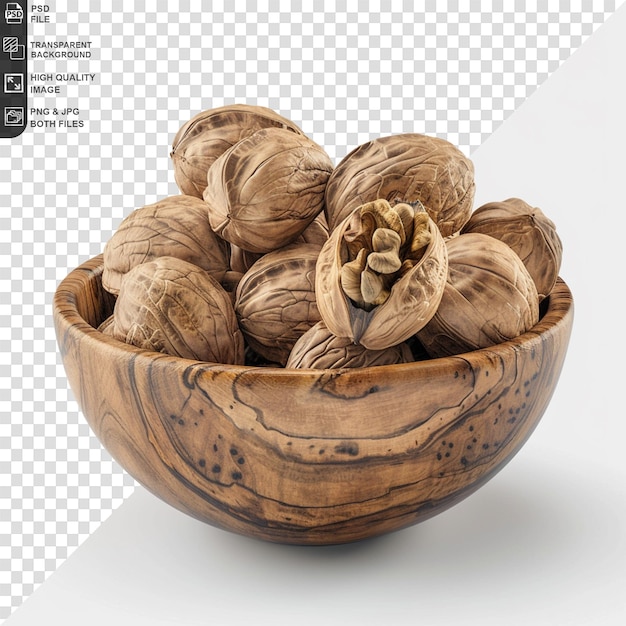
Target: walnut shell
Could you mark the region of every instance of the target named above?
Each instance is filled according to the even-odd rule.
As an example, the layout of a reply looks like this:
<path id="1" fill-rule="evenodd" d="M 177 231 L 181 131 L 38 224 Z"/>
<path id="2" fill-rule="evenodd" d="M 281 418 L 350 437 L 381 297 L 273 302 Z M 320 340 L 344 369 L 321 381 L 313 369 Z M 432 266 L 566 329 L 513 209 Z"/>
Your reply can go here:
<path id="1" fill-rule="evenodd" d="M 423 211 L 418 218 L 423 217 L 421 234 L 427 233 L 427 243 L 415 255 L 411 250 L 412 241 L 408 238 L 401 244 L 399 259 L 401 266 L 399 271 L 391 275 L 391 281 L 384 284 L 385 300 L 381 303 L 371 302 L 363 309 L 364 303 L 352 299 L 346 292 L 346 267 L 363 263 L 363 274 L 371 256 L 368 252 L 368 244 L 373 238 L 369 231 L 377 225 L 365 229 L 367 236 L 363 237 L 359 230 L 357 217 L 373 205 L 379 207 L 382 212 L 388 209 L 396 210 L 386 200 L 378 200 L 358 208 L 331 232 L 329 239 L 320 252 L 316 270 L 316 295 L 320 315 L 331 332 L 340 337 L 346 337 L 372 350 L 381 350 L 407 340 L 426 324 L 436 310 L 444 290 L 447 273 L 447 250 L 442 236 L 433 220 Z M 396 212 L 396 218 L 387 220 L 402 232 L 401 218 Z M 361 224 L 367 223 L 362 214 Z"/>
<path id="2" fill-rule="evenodd" d="M 195 360 L 227 364 L 244 364 L 244 341 L 238 325 L 230 297 L 217 281 L 199 267 L 180 259 L 172 257 L 160 257 L 136 266 L 125 275 L 114 308 L 114 329 L 104 329 L 112 336 L 144 349 Z"/>
<path id="3" fill-rule="evenodd" d="M 282 247 L 296 240 L 322 210 L 325 186 L 333 167 L 330 158 L 322 148 L 310 139 L 284 129 L 268 128 L 259 131 L 237 143 L 216 160 L 208 172 L 207 183 L 203 196 L 209 207 L 208 213 L 211 226 L 219 236 L 247 251 L 265 253 Z"/>
<path id="4" fill-rule="evenodd" d="M 113 337 L 121 341 L 125 341 L 123 336 L 118 336 L 115 325 L 115 318 L 113 314 L 108 317 L 98 326 L 97 330 L 101 332 L 106 335 Z"/>
<path id="5" fill-rule="evenodd" d="M 189 262 L 209 272 L 220 282 L 229 268 L 229 245 L 213 232 L 208 221 L 206 203 L 198 198 L 186 195 L 175 195 L 135 210 L 124 219 L 104 247 L 104 266 L 102 282 L 105 289 L 114 294 L 118 294 L 123 276 L 135 266 L 162 256 L 176 257 Z"/>
<path id="6" fill-rule="evenodd" d="M 475 191 L 473 163 L 454 145 L 440 138 L 413 133 L 407 133 L 378 138 L 361 145 L 345 156 L 334 170 L 328 182 L 325 197 L 325 210 L 331 232 L 348 215 L 358 206 L 377 199 L 387 199 L 392 205 L 398 202 L 412 203 L 419 200 L 438 226 L 443 236 L 447 237 L 459 231 L 470 215 Z"/>
<path id="7" fill-rule="evenodd" d="M 329 369 L 346 368 L 357 368 L 413 362 L 413 354 L 408 344 L 404 343 L 381 350 L 370 350 L 359 344 L 355 344 L 351 339 L 333 335 L 321 320 L 299 338 L 292 349 L 286 364 L 287 368 Z"/>
<path id="8" fill-rule="evenodd" d="M 539 319 L 538 294 L 533 280 L 519 257 L 509 246 L 490 236 L 479 233 L 468 233 L 449 239 L 446 244 L 448 251 L 448 277 L 440 304 L 434 316 L 416 335 L 431 358 L 459 354 L 498 344 L 518 336 L 533 327 Z"/>
<path id="9" fill-rule="evenodd" d="M 321 247 L 327 240 L 329 236 L 329 230 L 324 212 L 320 212 L 310 224 L 306 227 L 295 241 L 295 243 L 301 242 L 315 244 Z"/>
<path id="10" fill-rule="evenodd" d="M 555 225 L 539 208 L 531 206 L 519 198 L 511 198 L 505 201 L 487 203 L 475 210 L 461 232 L 466 233 L 483 233 L 501 240 L 514 250 L 522 260 L 536 285 L 540 301 L 550 294 L 557 280 L 562 260 L 562 243 L 557 233 Z"/>
<path id="11" fill-rule="evenodd" d="M 282 249 L 268 253 L 256 262 L 240 281 L 236 294 L 235 309 L 240 327 L 250 347 L 258 354 L 269 361 L 284 365 L 295 343 L 320 317 L 315 297 L 315 267 L 320 248 L 313 244 L 292 244 Z"/>
<path id="12" fill-rule="evenodd" d="M 254 264 L 257 261 L 264 256 L 264 253 L 256 253 L 247 251 L 231 243 L 230 248 L 230 266 L 232 270 L 242 273 L 244 275 Z"/>
<path id="13" fill-rule="evenodd" d="M 314 244 L 321 248 L 328 238 L 328 229 L 324 214 L 320 213 L 309 225 L 293 243 L 309 243 Z M 262 257 L 265 253 L 256 253 L 247 251 L 231 243 L 230 248 L 230 264 L 232 270 L 244 274 L 252 267 L 252 265 Z"/>
<path id="14" fill-rule="evenodd" d="M 283 128 L 298 134 L 303 134 L 300 128 L 290 120 L 268 108 L 254 105 L 234 104 L 206 110 L 197 114 L 180 128 L 173 141 L 170 155 L 173 163 L 175 180 L 182 193 L 201 198 L 207 183 L 207 172 L 215 160 L 234 144 L 263 128 L 272 127 Z"/>

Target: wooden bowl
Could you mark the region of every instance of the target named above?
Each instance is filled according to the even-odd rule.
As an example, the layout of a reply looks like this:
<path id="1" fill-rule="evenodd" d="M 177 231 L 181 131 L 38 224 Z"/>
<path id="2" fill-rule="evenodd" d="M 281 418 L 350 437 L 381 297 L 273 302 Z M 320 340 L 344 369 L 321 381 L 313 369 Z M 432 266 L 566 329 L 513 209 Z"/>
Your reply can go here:
<path id="1" fill-rule="evenodd" d="M 367 538 L 415 524 L 444 510 L 471 494 L 503 467 L 523 445 L 547 407 L 562 368 L 573 321 L 573 299 L 561 278 L 543 307 L 541 320 L 532 330 L 509 342 L 462 355 L 399 365 L 343 370 L 295 370 L 234 366 L 193 361 L 141 350 L 117 341 L 95 330 L 113 311 L 114 298 L 101 287 L 102 255 L 73 270 L 59 285 L 54 298 L 54 316 L 57 338 L 70 386 L 91 428 L 111 455 L 142 485 L 175 508 L 217 527 L 274 542 L 317 545 L 343 543 Z"/>

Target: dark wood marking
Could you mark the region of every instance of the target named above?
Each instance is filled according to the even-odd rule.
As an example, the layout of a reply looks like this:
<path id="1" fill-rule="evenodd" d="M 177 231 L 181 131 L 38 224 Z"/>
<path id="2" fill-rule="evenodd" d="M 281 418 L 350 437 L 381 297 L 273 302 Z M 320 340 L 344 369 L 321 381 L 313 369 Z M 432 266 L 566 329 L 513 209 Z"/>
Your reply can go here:
<path id="1" fill-rule="evenodd" d="M 346 455 L 351 456 L 358 456 L 359 452 L 359 445 L 355 442 L 344 442 L 335 446 L 334 451 L 338 454 Z"/>

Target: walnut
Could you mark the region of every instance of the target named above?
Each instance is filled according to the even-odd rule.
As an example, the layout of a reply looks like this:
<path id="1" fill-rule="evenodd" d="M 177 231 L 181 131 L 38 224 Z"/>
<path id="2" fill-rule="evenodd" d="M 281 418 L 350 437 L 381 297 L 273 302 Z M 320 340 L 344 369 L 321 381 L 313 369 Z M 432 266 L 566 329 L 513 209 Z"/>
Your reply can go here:
<path id="1" fill-rule="evenodd" d="M 540 301 L 549 295 L 557 281 L 562 259 L 562 243 L 556 231 L 555 225 L 539 208 L 531 206 L 519 198 L 511 198 L 504 201 L 484 204 L 473 212 L 469 220 L 462 229 L 462 233 L 483 233 L 499 239 L 508 245 L 520 256 L 536 285 Z"/>
<path id="2" fill-rule="evenodd" d="M 295 241 L 296 242 L 309 243 L 318 245 L 320 248 L 327 240 L 329 236 L 327 220 L 324 213 L 320 212 L 313 221 L 309 224 Z"/>
<path id="3" fill-rule="evenodd" d="M 269 128 L 263 129 L 240 141 L 218 158 L 208 172 L 207 183 L 203 196 L 208 205 L 209 220 L 214 231 L 229 242 L 250 252 L 263 253 L 277 249 L 295 241 L 323 209 L 325 186 L 333 167 L 330 158 L 323 149 L 310 139 L 284 129 Z"/>
<path id="4" fill-rule="evenodd" d="M 116 334 L 115 321 L 114 315 L 110 315 L 98 326 L 97 330 L 101 332 L 106 335 L 113 337 L 122 341 L 124 340 L 123 336 Z"/>
<path id="5" fill-rule="evenodd" d="M 509 246 L 490 236 L 479 233 L 468 233 L 449 239 L 446 244 L 448 251 L 448 277 L 440 304 L 432 318 L 416 335 L 431 358 L 458 354 L 494 345 L 516 337 L 533 327 L 539 319 L 538 295 L 533 280 L 519 257 Z"/>
<path id="6" fill-rule="evenodd" d="M 475 188 L 473 163 L 454 145 L 442 139 L 414 133 L 407 133 L 378 138 L 361 145 L 344 157 L 334 170 L 328 182 L 325 197 L 325 210 L 331 231 L 357 207 L 377 199 L 387 199 L 392 205 L 398 202 L 409 203 L 420 201 L 445 238 L 459 231 L 471 213 Z"/>
<path id="7" fill-rule="evenodd" d="M 299 338 L 292 349 L 286 364 L 287 368 L 329 369 L 367 367 L 413 362 L 413 353 L 406 342 L 380 350 L 370 350 L 359 344 L 355 344 L 350 338 L 338 337 L 331 333 L 324 323 L 320 321 Z"/>
<path id="8" fill-rule="evenodd" d="M 320 319 L 315 296 L 315 267 L 320 248 L 314 244 L 292 244 L 280 250 L 267 253 L 253 265 L 240 282 L 236 294 L 235 309 L 240 327 L 250 347 L 258 354 L 269 361 L 284 365 L 293 346 L 299 337 Z"/>
<path id="9" fill-rule="evenodd" d="M 328 238 L 328 229 L 324 214 L 320 213 L 293 243 L 309 243 L 314 244 L 321 248 Z M 244 274 L 252 267 L 252 265 L 262 257 L 265 253 L 256 253 L 247 251 L 231 243 L 230 264 L 232 270 Z"/>
<path id="10" fill-rule="evenodd" d="M 419 203 L 414 207 L 403 203 L 392 207 L 388 201 L 380 199 L 358 207 L 333 231 L 320 253 L 316 270 L 316 296 L 321 317 L 332 333 L 340 337 L 345 337 L 371 350 L 381 350 L 407 340 L 426 324 L 435 311 L 442 296 L 447 274 L 447 255 L 445 243 L 436 225 Z"/>
<path id="11" fill-rule="evenodd" d="M 244 343 L 230 298 L 221 285 L 204 270 L 186 261 L 172 257 L 159 257 L 152 261 L 137 265 L 124 276 L 114 308 L 113 317 L 114 328 L 105 327 L 104 331 L 109 335 L 144 349 L 195 360 L 229 364 L 244 364 Z"/>
<path id="12" fill-rule="evenodd" d="M 173 163 L 175 180 L 182 193 L 201 198 L 207 183 L 207 172 L 215 160 L 234 144 L 263 128 L 271 127 L 284 128 L 297 134 L 303 134 L 300 128 L 293 122 L 268 108 L 254 105 L 233 104 L 200 112 L 182 126 L 174 138 L 170 155 Z"/>
<path id="13" fill-rule="evenodd" d="M 230 248 L 230 266 L 232 270 L 239 272 L 243 275 L 265 254 L 261 253 L 250 252 L 239 247 L 231 243 Z"/>
<path id="14" fill-rule="evenodd" d="M 187 195 L 175 195 L 135 210 L 126 217 L 104 247 L 104 266 L 102 282 L 105 289 L 114 294 L 118 294 L 123 276 L 135 266 L 162 256 L 176 257 L 194 264 L 209 272 L 220 282 L 224 279 L 229 269 L 229 245 L 213 232 L 208 221 L 206 204 L 203 200 Z"/>

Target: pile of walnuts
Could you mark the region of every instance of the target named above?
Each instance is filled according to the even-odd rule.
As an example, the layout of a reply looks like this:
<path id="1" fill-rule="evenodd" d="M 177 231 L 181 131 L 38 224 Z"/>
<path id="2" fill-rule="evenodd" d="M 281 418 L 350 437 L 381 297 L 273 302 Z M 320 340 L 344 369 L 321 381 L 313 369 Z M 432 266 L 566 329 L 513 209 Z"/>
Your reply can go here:
<path id="1" fill-rule="evenodd" d="M 533 327 L 539 319 L 539 306 L 556 284 L 563 250 L 554 225 L 540 210 L 514 198 L 472 209 L 475 189 L 473 163 L 449 141 L 418 134 L 401 134 L 374 139 L 354 149 L 335 167 L 325 150 L 305 135 L 297 125 L 268 108 L 248 105 L 230 105 L 201 112 L 181 127 L 173 142 L 171 156 L 179 193 L 133 211 L 123 221 L 104 249 L 103 287 L 116 296 L 114 312 L 100 327 L 101 332 L 138 347 L 190 359 L 227 364 L 297 368 L 363 367 L 440 357 L 487 347 L 515 337 Z"/>

